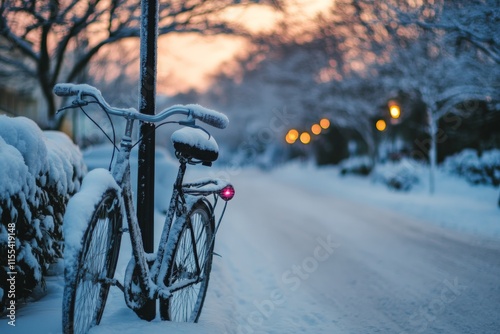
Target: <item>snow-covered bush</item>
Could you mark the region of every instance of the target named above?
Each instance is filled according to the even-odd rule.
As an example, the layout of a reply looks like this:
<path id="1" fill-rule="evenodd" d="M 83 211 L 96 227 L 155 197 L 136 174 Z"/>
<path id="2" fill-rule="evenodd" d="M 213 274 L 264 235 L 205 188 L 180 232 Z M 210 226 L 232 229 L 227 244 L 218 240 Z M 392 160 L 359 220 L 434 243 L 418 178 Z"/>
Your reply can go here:
<path id="1" fill-rule="evenodd" d="M 9 272 L 15 272 L 16 291 L 15 295 L 17 299 L 29 297 L 35 288 L 44 286 L 43 277 L 49 266 L 62 256 L 62 221 L 67 201 L 79 188 L 86 170 L 81 153 L 66 135 L 58 132 L 44 132 L 32 121 L 23 117 L 12 118 L 0 115 L 0 257 L 3 261 L 0 266 L 0 312 L 8 298 L 7 289 Z"/>
<path id="2" fill-rule="evenodd" d="M 471 149 L 467 149 L 446 159 L 443 164 L 444 170 L 452 174 L 454 174 L 464 178 L 469 182 L 473 184 L 486 184 L 496 186 L 500 185 L 500 150 L 496 149 L 485 151 L 479 158 L 477 151 Z"/>
<path id="3" fill-rule="evenodd" d="M 373 181 L 382 183 L 386 185 L 391 189 L 405 191 L 411 190 L 415 185 L 419 183 L 419 177 L 415 167 L 419 165 L 418 162 L 405 158 L 401 159 L 400 161 L 388 162 L 382 165 L 377 165 L 372 172 Z"/>
<path id="4" fill-rule="evenodd" d="M 353 174 L 367 176 L 365 175 L 369 175 L 372 170 L 373 166 L 372 161 L 368 156 L 356 156 L 344 160 L 339 164 L 340 170 L 341 175 Z"/>

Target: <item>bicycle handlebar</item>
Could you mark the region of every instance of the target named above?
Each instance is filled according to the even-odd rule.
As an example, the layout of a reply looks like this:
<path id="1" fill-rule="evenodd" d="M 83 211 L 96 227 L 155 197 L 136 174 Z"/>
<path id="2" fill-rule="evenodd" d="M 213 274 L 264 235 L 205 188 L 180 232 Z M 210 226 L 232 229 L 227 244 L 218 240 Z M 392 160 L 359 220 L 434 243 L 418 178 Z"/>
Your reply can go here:
<path id="1" fill-rule="evenodd" d="M 214 127 L 223 129 L 228 126 L 229 121 L 227 117 L 223 114 L 214 110 L 209 109 L 196 104 L 180 105 L 175 105 L 163 110 L 159 113 L 154 115 L 149 115 L 140 113 L 134 108 L 121 108 L 111 107 L 104 99 L 100 91 L 96 88 L 87 84 L 81 84 L 61 83 L 55 85 L 53 90 L 56 95 L 61 96 L 77 96 L 77 100 L 83 101 L 84 96 L 94 97 L 96 100 L 107 113 L 133 119 L 137 119 L 146 122 L 156 123 L 176 114 L 183 114 L 197 119 L 205 123 Z"/>

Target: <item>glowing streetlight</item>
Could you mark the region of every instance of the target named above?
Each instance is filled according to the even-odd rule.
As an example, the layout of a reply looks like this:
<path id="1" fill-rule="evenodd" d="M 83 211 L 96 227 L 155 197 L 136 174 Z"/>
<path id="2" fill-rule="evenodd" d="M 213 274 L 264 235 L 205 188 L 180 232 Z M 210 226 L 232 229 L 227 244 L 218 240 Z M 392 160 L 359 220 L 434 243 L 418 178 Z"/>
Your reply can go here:
<path id="1" fill-rule="evenodd" d="M 376 123 L 376 129 L 381 132 L 385 130 L 387 126 L 386 122 L 382 119 L 379 119 Z"/>
<path id="2" fill-rule="evenodd" d="M 329 128 L 330 124 L 330 121 L 328 119 L 324 118 L 322 119 L 321 119 L 319 124 L 321 128 L 325 129 Z"/>
<path id="3" fill-rule="evenodd" d="M 321 133 L 322 129 L 320 125 L 316 124 L 313 124 L 311 128 L 311 132 L 316 135 L 319 135 Z"/>
<path id="4" fill-rule="evenodd" d="M 400 107 L 396 105 L 394 105 L 390 107 L 390 114 L 392 118 L 397 119 L 400 117 Z"/>
<path id="5" fill-rule="evenodd" d="M 285 137 L 286 142 L 289 144 L 293 144 L 298 139 L 299 135 L 298 131 L 294 129 L 290 129 Z"/>
<path id="6" fill-rule="evenodd" d="M 304 144 L 309 144 L 311 139 L 311 137 L 309 133 L 305 132 L 303 132 L 300 136 L 300 141 Z"/>
<path id="7" fill-rule="evenodd" d="M 296 129 L 292 129 L 290 130 L 289 130 L 288 134 L 291 139 L 294 140 L 298 139 L 299 135 L 298 131 Z"/>
<path id="8" fill-rule="evenodd" d="M 391 118 L 396 119 L 397 119 L 400 117 L 401 113 L 400 107 L 396 101 L 392 100 L 388 102 L 389 110 L 389 111 Z"/>

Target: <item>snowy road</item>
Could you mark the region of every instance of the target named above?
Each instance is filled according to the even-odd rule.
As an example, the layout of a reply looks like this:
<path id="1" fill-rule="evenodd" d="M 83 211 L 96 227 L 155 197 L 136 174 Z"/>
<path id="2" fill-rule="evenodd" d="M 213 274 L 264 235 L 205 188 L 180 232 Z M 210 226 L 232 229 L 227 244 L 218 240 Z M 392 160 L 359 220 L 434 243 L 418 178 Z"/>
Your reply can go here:
<path id="1" fill-rule="evenodd" d="M 238 270 L 225 273 L 224 280 L 234 281 L 231 294 L 220 298 L 234 297 L 232 318 L 238 321 L 228 326 L 228 332 L 259 333 L 499 333 L 500 326 L 500 251 L 498 246 L 480 246 L 471 239 L 460 238 L 396 214 L 290 186 L 259 174 L 253 178 L 248 175 L 237 179 L 239 191 L 221 237 L 225 244 L 220 251 L 226 257 L 218 261 L 220 267 Z M 224 291 L 225 282 L 216 288 Z"/>
<path id="2" fill-rule="evenodd" d="M 254 171 L 246 171 L 233 177 L 237 195 L 231 204 L 217 241 L 216 250 L 222 257 L 216 257 L 204 310 L 198 324 L 181 324 L 140 321 L 125 305 L 119 291 L 113 290 L 101 325 L 93 329 L 92 333 L 278 333 L 498 333 L 500 329 L 500 243 L 482 241 L 441 230 L 399 214 L 339 198 L 327 192 L 313 191 L 270 174 Z M 26 333 L 36 328 L 38 333 L 60 333 L 60 280 L 49 280 L 49 296 L 19 311 L 18 326 L 13 330 L 0 323 L 0 332 Z"/>

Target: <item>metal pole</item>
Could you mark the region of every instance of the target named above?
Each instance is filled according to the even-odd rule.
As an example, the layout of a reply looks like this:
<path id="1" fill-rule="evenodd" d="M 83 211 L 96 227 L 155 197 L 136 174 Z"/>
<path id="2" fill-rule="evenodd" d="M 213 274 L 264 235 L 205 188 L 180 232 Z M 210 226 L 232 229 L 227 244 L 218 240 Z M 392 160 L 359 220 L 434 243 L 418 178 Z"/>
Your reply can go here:
<path id="1" fill-rule="evenodd" d="M 137 201 L 137 216 L 142 235 L 145 252 L 152 253 L 154 250 L 154 205 L 155 143 L 154 124 L 142 123 L 140 127 L 140 134 L 143 139 L 139 147 L 138 160 Z M 141 19 L 140 42 L 140 92 L 139 111 L 144 114 L 155 115 L 156 81 L 157 45 L 158 0 L 141 0 L 141 6 L 142 15 Z M 144 306 L 138 314 L 142 319 L 150 321 L 154 319 L 156 315 L 155 301 L 152 301 Z"/>

